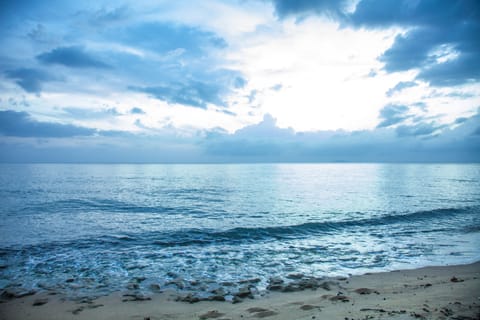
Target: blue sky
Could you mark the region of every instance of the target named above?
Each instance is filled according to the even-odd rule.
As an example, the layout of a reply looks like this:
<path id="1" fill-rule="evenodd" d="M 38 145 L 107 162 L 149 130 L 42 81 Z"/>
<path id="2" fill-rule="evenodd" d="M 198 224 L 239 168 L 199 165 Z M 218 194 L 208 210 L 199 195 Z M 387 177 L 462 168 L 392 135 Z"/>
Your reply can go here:
<path id="1" fill-rule="evenodd" d="M 475 0 L 315 0 L 307 1 L 277 0 L 130 1 L 1 1 L 0 6 L 0 162 L 222 162 L 291 161 L 480 161 L 480 3 Z"/>

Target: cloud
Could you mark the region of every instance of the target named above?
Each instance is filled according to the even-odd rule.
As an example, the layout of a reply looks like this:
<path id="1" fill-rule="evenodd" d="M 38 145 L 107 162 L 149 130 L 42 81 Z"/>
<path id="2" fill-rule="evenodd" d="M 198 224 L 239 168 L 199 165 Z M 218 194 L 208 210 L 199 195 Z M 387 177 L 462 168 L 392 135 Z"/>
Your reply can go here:
<path id="1" fill-rule="evenodd" d="M 448 125 L 444 124 L 437 124 L 434 122 L 425 122 L 433 117 L 423 117 L 422 115 L 416 115 L 413 111 L 414 107 L 421 110 L 425 109 L 423 103 L 418 103 L 408 107 L 404 105 L 390 104 L 386 105 L 383 109 L 381 109 L 379 114 L 381 121 L 376 128 L 378 129 L 395 127 L 394 129 L 398 137 L 424 137 L 439 133 L 443 129 L 448 128 Z M 405 124 L 406 120 L 410 120 L 408 124 Z M 459 124 L 456 120 L 453 124 Z"/>
<path id="2" fill-rule="evenodd" d="M 236 131 L 234 135 L 222 134 L 213 136 L 214 138 L 206 142 L 207 153 L 217 156 L 227 156 L 242 159 L 255 158 L 259 157 L 264 159 L 265 162 L 275 158 L 281 159 L 295 152 L 295 148 L 292 143 L 295 138 L 295 133 L 291 128 L 285 129 L 276 127 L 276 119 L 269 114 L 266 114 L 261 122 L 257 124 L 245 127 Z"/>
<path id="3" fill-rule="evenodd" d="M 153 51 L 160 54 L 163 54 L 177 50 L 182 48 L 182 55 L 190 58 L 199 57 L 210 49 L 222 49 L 227 47 L 227 42 L 221 37 L 212 32 L 205 31 L 197 27 L 161 22 L 144 22 L 120 28 L 112 28 L 105 31 L 106 38 L 112 38 L 126 45 Z"/>
<path id="4" fill-rule="evenodd" d="M 208 154 L 219 157 L 236 158 L 241 160 L 259 158 L 265 161 L 275 158 L 281 159 L 294 150 L 289 150 L 292 146 L 289 140 L 293 138 L 294 134 L 291 129 L 281 129 L 276 126 L 276 121 L 271 115 L 267 114 L 261 122 L 255 125 L 245 127 L 237 131 L 234 135 L 222 134 L 213 136 L 214 138 L 206 141 L 205 145 Z"/>
<path id="5" fill-rule="evenodd" d="M 272 0 L 275 10 L 279 17 L 283 18 L 287 16 L 294 15 L 301 15 L 310 13 L 330 16 L 337 17 L 337 18 L 343 16 L 345 8 L 349 1 L 343 0 Z"/>
<path id="6" fill-rule="evenodd" d="M 145 114 L 145 113 L 141 108 L 137 107 L 133 107 L 130 111 L 130 114 L 134 114 L 139 115 Z"/>
<path id="7" fill-rule="evenodd" d="M 392 161 L 396 162 L 427 161 L 475 161 L 480 155 L 480 136 L 475 135 L 480 117 L 480 112 L 475 115 L 466 119 L 459 125 L 454 126 L 420 122 L 410 126 L 404 125 L 393 128 L 383 127 L 372 130 L 351 132 L 339 131 L 295 132 L 290 129 L 277 128 L 274 118 L 267 114 L 261 123 L 248 126 L 230 135 L 222 133 L 210 136 L 203 144 L 207 153 L 222 161 L 268 162 L 272 161 L 276 162 L 341 161 Z M 396 109 L 407 111 L 406 107 Z"/>
<path id="8" fill-rule="evenodd" d="M 37 56 L 38 60 L 46 64 L 57 64 L 62 65 L 73 68 L 110 68 L 110 66 L 85 51 L 83 47 L 77 46 L 72 46 L 68 47 L 60 47 L 56 48 L 49 52 L 43 53 Z"/>
<path id="9" fill-rule="evenodd" d="M 380 114 L 381 122 L 377 126 L 377 128 L 389 127 L 397 124 L 402 122 L 407 119 L 413 116 L 408 114 L 409 108 L 403 105 L 389 104 L 380 110 Z"/>
<path id="10" fill-rule="evenodd" d="M 463 123 L 469 119 L 465 117 L 460 117 L 456 119 L 455 122 L 456 124 L 460 124 Z"/>
<path id="11" fill-rule="evenodd" d="M 283 87 L 283 85 L 281 84 L 277 84 L 273 86 L 269 89 L 276 91 L 280 91 Z"/>
<path id="12" fill-rule="evenodd" d="M 225 50 L 229 47 L 226 39 L 206 27 L 194 23 L 189 25 L 177 19 L 162 18 L 163 5 L 154 5 L 151 12 L 145 12 L 145 4 L 130 6 L 128 2 L 122 7 L 112 6 L 102 3 L 87 7 L 74 4 L 61 4 L 65 10 L 63 14 L 52 16 L 48 11 L 45 5 L 37 4 L 20 13 L 18 20 L 9 19 L 11 25 L 21 29 L 20 24 L 28 16 L 38 12 L 44 14 L 24 27 L 22 33 L 28 42 L 17 40 L 11 30 L 7 38 L 9 47 L 13 43 L 35 48 L 27 53 L 35 57 L 34 64 L 42 63 L 44 68 L 55 65 L 65 66 L 70 69 L 55 69 L 56 73 L 72 81 L 67 82 L 63 81 L 49 87 L 58 92 L 71 92 L 78 89 L 72 85 L 88 89 L 88 94 L 101 91 L 107 92 L 128 90 L 145 93 L 154 98 L 171 103 L 206 109 L 209 104 L 228 107 L 230 94 L 245 88 L 249 81 L 240 71 L 226 68 L 236 64 L 229 60 Z M 22 70 L 18 67 L 23 61 L 18 61 L 13 57 L 9 57 L 10 72 L 6 75 L 17 82 L 25 91 L 39 93 L 46 81 L 53 81 L 47 74 L 39 69 Z M 91 73 L 78 73 L 78 69 L 109 69 L 108 73 L 99 74 L 92 85 Z M 63 110 L 75 117 L 93 118 L 95 111 L 88 115 L 86 111 L 67 108 Z M 50 34 L 54 42 L 38 41 L 40 38 L 44 39 L 46 34 Z M 20 3 L 15 6 L 24 8 Z M 50 49 L 36 51 L 46 47 Z M 31 45 L 35 41 L 35 47 Z"/>
<path id="13" fill-rule="evenodd" d="M 422 69 L 416 78 L 429 82 L 432 86 L 453 86 L 476 82 L 480 80 L 480 59 L 478 59 L 480 52 L 480 46 L 478 52 L 463 52 L 458 58 L 441 63 L 431 65 Z M 480 27 L 478 31 L 480 35 Z"/>
<path id="14" fill-rule="evenodd" d="M 5 73 L 6 77 L 15 80 L 15 84 L 16 83 L 26 91 L 32 93 L 41 93 L 43 83 L 55 80 L 55 78 L 48 73 L 38 69 L 26 68 L 18 68 L 20 69 L 7 70 Z"/>
<path id="15" fill-rule="evenodd" d="M 271 114 L 266 114 L 261 122 L 255 125 L 245 127 L 236 131 L 235 136 L 239 138 L 250 137 L 258 137 L 258 139 L 272 140 L 283 139 L 283 138 L 287 139 L 295 133 L 291 128 L 286 129 L 282 129 L 277 127 L 277 121 Z"/>
<path id="16" fill-rule="evenodd" d="M 413 125 L 402 125 L 397 127 L 396 130 L 397 134 L 401 137 L 410 136 L 418 137 L 416 136 L 427 136 L 432 134 L 446 127 L 446 125 L 436 125 L 436 124 L 432 122 L 433 123 L 420 123 Z"/>
<path id="17" fill-rule="evenodd" d="M 456 91 L 446 94 L 445 96 L 453 98 L 463 99 L 467 99 L 475 97 L 475 94 L 474 94 L 467 92 Z"/>
<path id="18" fill-rule="evenodd" d="M 18 138 L 0 137 L 0 162 L 40 162 L 199 162 L 366 162 L 436 162 L 440 161 L 455 162 L 465 162 L 478 161 L 480 154 L 480 137 L 479 130 L 480 112 L 457 123 L 439 126 L 432 123 L 428 123 L 352 132 L 336 131 L 296 132 L 289 128 L 279 128 L 272 116 L 266 115 L 261 122 L 246 127 L 232 134 L 219 129 L 210 130 L 187 136 L 175 134 L 175 127 L 157 131 L 152 135 L 136 134 L 114 131 L 107 131 L 97 135 L 90 131 L 88 136 L 63 138 L 71 135 L 71 133 L 49 137 L 35 126 L 35 134 L 23 135 Z M 32 122 L 39 124 L 29 119 L 27 114 L 4 110 L 0 115 L 0 128 L 4 130 L 3 122 L 27 122 L 30 127 Z M 27 138 L 40 136 L 45 137 L 39 145 L 38 139 Z M 13 119 L 5 119 L 4 114 L 13 114 Z M 55 125 L 50 123 L 40 123 L 44 125 Z"/>
<path id="19" fill-rule="evenodd" d="M 384 69 L 388 72 L 392 72 L 405 71 L 414 68 L 421 67 L 429 62 L 429 53 L 432 47 L 436 45 L 439 41 L 438 39 L 434 39 L 439 35 L 433 30 L 426 30 L 423 29 L 411 31 L 404 35 L 398 35 L 395 39 L 394 44 L 388 50 L 384 52 L 379 60 L 385 63 Z"/>
<path id="20" fill-rule="evenodd" d="M 126 6 L 123 6 L 115 8 L 109 8 L 103 7 L 90 14 L 89 22 L 93 25 L 103 26 L 107 25 L 107 26 L 115 22 L 122 21 L 129 17 L 132 9 Z"/>
<path id="21" fill-rule="evenodd" d="M 248 103 L 250 103 L 254 102 L 257 96 L 258 92 L 258 90 L 254 89 L 255 90 L 251 90 L 248 96 L 247 95 Z"/>
<path id="22" fill-rule="evenodd" d="M 389 98 L 390 97 L 394 94 L 403 90 L 404 89 L 417 86 L 417 83 L 413 81 L 403 81 L 398 83 L 393 87 L 391 88 L 386 92 L 386 94 Z"/>
<path id="23" fill-rule="evenodd" d="M 29 31 L 28 30 L 27 37 L 29 38 L 34 42 L 45 44 L 53 43 L 55 41 L 52 37 L 47 31 L 44 25 L 40 23 L 38 23 L 38 24 Z"/>
<path id="24" fill-rule="evenodd" d="M 362 148 L 372 160 L 395 145 L 411 151 L 406 144 L 444 143 L 448 132 L 458 127 L 465 131 L 462 139 L 475 133 L 479 125 L 472 126 L 470 118 L 465 118 L 478 103 L 477 85 L 452 88 L 428 88 L 426 82 L 433 86 L 451 86 L 478 81 L 478 1 L 434 0 L 339 0 L 274 0 L 257 3 L 247 1 L 191 3 L 187 1 L 154 3 L 127 1 L 120 7 L 102 1 L 93 3 L 62 2 L 54 13 L 46 3 L 11 2 L 7 14 L 2 11 L 0 45 L 5 49 L 0 58 L 0 69 L 6 81 L 1 97 L 4 109 L 24 110 L 24 106 L 9 103 L 8 97 L 18 97 L 17 84 L 27 92 L 44 94 L 36 96 L 27 94 L 30 114 L 48 116 L 56 123 L 34 121 L 30 116 L 21 120 L 27 128 L 64 123 L 115 129 L 108 132 L 98 129 L 92 135 L 73 139 L 62 138 L 62 143 L 87 139 L 93 144 L 100 143 L 98 137 L 118 138 L 124 144 L 142 143 L 147 135 L 160 137 L 164 129 L 176 137 L 198 131 L 199 139 L 187 139 L 186 145 L 204 148 L 206 158 L 222 157 L 235 161 L 233 154 L 259 159 L 266 153 L 270 160 L 307 159 L 362 159 Z M 267 116 L 259 123 L 237 131 L 234 135 L 222 133 L 203 142 L 203 134 L 208 135 L 208 128 L 219 126 L 230 132 L 252 122 L 252 118 L 267 112 L 275 113 L 282 125 L 291 125 L 297 130 L 317 130 L 321 128 L 370 128 L 378 124 L 375 129 L 350 133 L 343 131 L 296 132 L 292 129 L 279 128 L 274 118 Z M 223 24 L 208 18 L 205 11 L 222 17 Z M 437 121 L 456 121 L 443 128 Z M 355 103 L 337 103 L 346 96 Z M 132 130 L 132 137 L 127 137 L 121 130 Z M 364 77 L 370 69 L 372 78 Z M 168 122 L 172 127 L 162 128 Z M 9 140 L 3 135 L 0 141 Z"/>
<path id="25" fill-rule="evenodd" d="M 10 97 L 7 101 L 9 106 L 12 107 L 29 107 L 31 106 L 29 102 L 26 100 L 24 95 L 21 96 L 17 98 Z"/>
<path id="26" fill-rule="evenodd" d="M 400 0 L 396 1 L 374 0 L 359 0 L 353 12 L 347 12 L 346 7 L 350 2 L 327 0 L 307 1 L 271 0 L 279 17 L 294 15 L 301 16 L 307 13 L 311 13 L 319 15 L 327 15 L 336 19 L 344 26 L 361 27 L 371 29 L 385 29 L 393 27 L 402 27 L 407 31 L 398 35 L 392 46 L 383 53 L 379 58 L 387 72 L 394 72 L 418 69 L 419 73 L 416 79 L 428 82 L 431 86 L 443 87 L 480 81 L 480 43 L 477 38 L 480 33 L 480 2 L 476 0 L 426 0 L 416 1 Z"/>
<path id="27" fill-rule="evenodd" d="M 233 112 L 226 109 L 219 109 L 221 110 L 217 110 L 217 112 L 220 112 L 227 115 L 232 116 L 237 116 L 237 114 Z"/>
<path id="28" fill-rule="evenodd" d="M 457 85 L 480 80 L 480 62 L 476 58 L 480 52 L 480 44 L 477 39 L 480 31 L 480 2 L 473 0 L 445 0 L 401 1 L 361 0 L 358 4 L 355 11 L 350 17 L 350 21 L 353 25 L 371 28 L 386 28 L 394 26 L 399 26 L 407 28 L 407 32 L 397 36 L 393 44 L 379 59 L 385 63 L 385 70 L 389 72 L 404 71 L 412 69 L 420 69 L 417 79 L 429 82 L 432 86 L 444 86 Z"/>
<path id="29" fill-rule="evenodd" d="M 37 139 L 22 138 L 17 142 L 7 142 L 0 140 L 0 162 L 14 162 L 69 163 L 188 163 L 195 159 L 199 162 L 208 162 L 197 145 L 179 142 L 161 141 L 146 136 L 142 139 L 127 137 L 85 137 L 72 139 L 68 144 L 66 142 L 52 139 L 38 143 Z"/>
<path id="30" fill-rule="evenodd" d="M 180 104 L 205 109 L 209 103 L 220 106 L 224 104 L 223 97 L 228 90 L 224 83 L 209 83 L 193 80 L 184 83 L 180 82 L 175 82 L 157 86 L 147 87 L 129 87 L 133 90 L 147 93 L 160 100 L 175 104 Z"/>
<path id="31" fill-rule="evenodd" d="M 41 122 L 34 120 L 27 112 L 19 112 L 8 110 L 0 111 L 0 135 L 18 137 L 31 137 L 54 138 L 60 138 L 80 136 L 90 136 L 98 132 L 94 129 L 80 127 L 72 125 L 47 122 Z"/>
<path id="32" fill-rule="evenodd" d="M 93 119 L 108 118 L 121 115 L 116 108 L 110 108 L 97 110 L 91 109 L 81 108 L 69 107 L 61 109 L 71 117 L 75 119 Z"/>
<path id="33" fill-rule="evenodd" d="M 147 93 L 154 98 L 174 104 L 181 104 L 193 107 L 205 109 L 210 104 L 225 106 L 226 97 L 235 90 L 239 90 L 245 87 L 248 81 L 240 71 L 224 68 L 229 62 L 224 59 L 223 51 L 229 45 L 223 38 L 212 32 L 196 27 L 164 22 L 143 22 L 129 24 L 122 27 L 105 30 L 105 36 L 114 39 L 123 46 L 136 49 L 143 54 L 133 55 L 122 53 L 116 53 L 110 56 L 110 60 L 130 82 L 129 89 L 134 91 Z"/>
<path id="34" fill-rule="evenodd" d="M 480 52 L 480 45 L 474 42 L 479 42 L 466 36 L 462 33 L 480 32 L 480 24 L 475 27 L 469 27 L 477 31 L 461 29 L 467 29 L 467 27 L 460 26 L 421 27 L 408 32 L 404 35 L 399 35 L 392 46 L 379 59 L 385 63 L 385 70 L 389 72 L 404 71 L 412 69 L 419 69 L 419 73 L 417 79 L 428 82 L 434 86 L 451 86 L 474 82 L 480 80 L 480 63 L 476 57 Z"/>
<path id="35" fill-rule="evenodd" d="M 478 0 L 429 0 L 413 1 L 405 0 L 395 1 L 373 0 L 360 0 L 350 18 L 356 25 L 371 27 L 387 27 L 396 25 L 409 26 L 428 26 L 449 25 L 456 24 L 460 21 L 469 21 L 478 18 L 479 10 Z"/>
<path id="36" fill-rule="evenodd" d="M 241 88 L 246 87 L 244 86 L 248 83 L 247 82 L 243 77 L 237 76 L 239 77 L 234 78 L 234 82 L 233 84 L 235 88 Z"/>

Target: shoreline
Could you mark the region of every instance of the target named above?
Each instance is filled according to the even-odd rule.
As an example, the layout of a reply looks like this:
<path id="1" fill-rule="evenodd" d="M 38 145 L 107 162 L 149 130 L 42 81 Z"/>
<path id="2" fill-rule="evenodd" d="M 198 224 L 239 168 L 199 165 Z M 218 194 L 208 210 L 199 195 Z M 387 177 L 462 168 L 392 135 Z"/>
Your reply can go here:
<path id="1" fill-rule="evenodd" d="M 133 291 L 119 292 L 93 299 L 87 298 L 74 300 L 53 292 L 25 292 L 17 297 L 11 296 L 4 290 L 0 307 L 0 320 L 29 319 L 113 319 L 232 319 L 343 319 L 480 319 L 480 261 L 471 264 L 446 266 L 437 266 L 377 273 L 367 273 L 363 275 L 346 278 L 314 279 L 301 277 L 289 283 L 271 281 L 270 290 L 254 295 L 246 290 L 239 304 L 226 301 L 201 301 L 189 300 L 172 290 L 147 295 Z"/>

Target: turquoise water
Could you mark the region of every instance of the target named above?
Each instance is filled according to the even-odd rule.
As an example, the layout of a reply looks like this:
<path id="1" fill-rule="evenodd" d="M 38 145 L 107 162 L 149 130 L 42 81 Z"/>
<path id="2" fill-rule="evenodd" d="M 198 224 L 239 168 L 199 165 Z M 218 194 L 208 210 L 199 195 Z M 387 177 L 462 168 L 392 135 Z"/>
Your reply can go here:
<path id="1" fill-rule="evenodd" d="M 13 286 L 53 289 L 71 294 L 102 294 L 124 289 L 132 279 L 145 278 L 140 284 L 140 290 L 146 290 L 153 282 L 169 288 L 171 279 L 182 279 L 186 291 L 190 283 L 237 283 L 243 279 L 260 278 L 259 288 L 265 287 L 268 278 L 273 275 L 284 277 L 294 272 L 317 276 L 344 275 L 401 268 L 474 262 L 480 257 L 480 164 L 222 164 L 200 165 L 157 165 L 35 164 L 7 165 L 0 165 L 0 288 Z"/>

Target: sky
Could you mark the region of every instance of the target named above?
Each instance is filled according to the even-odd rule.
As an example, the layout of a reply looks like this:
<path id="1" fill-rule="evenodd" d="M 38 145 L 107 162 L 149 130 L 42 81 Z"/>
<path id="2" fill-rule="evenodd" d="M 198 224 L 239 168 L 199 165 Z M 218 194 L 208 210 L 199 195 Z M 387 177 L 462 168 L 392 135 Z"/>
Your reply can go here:
<path id="1" fill-rule="evenodd" d="M 357 162 L 480 162 L 480 0 L 277 0 L 81 1 L 0 1 L 0 162 Z"/>

